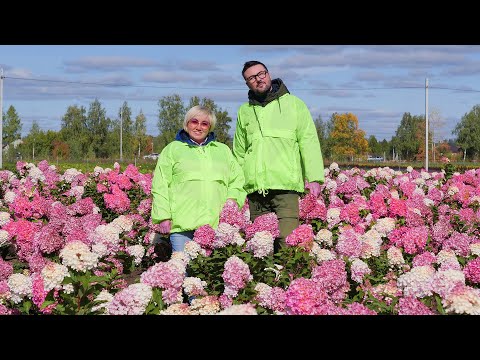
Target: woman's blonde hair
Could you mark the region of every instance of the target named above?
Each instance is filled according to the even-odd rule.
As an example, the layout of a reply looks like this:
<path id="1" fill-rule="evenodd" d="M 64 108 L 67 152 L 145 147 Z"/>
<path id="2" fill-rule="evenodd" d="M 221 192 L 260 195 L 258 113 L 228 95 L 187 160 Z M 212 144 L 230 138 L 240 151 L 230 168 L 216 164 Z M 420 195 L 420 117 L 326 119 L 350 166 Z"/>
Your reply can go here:
<path id="1" fill-rule="evenodd" d="M 209 118 L 210 126 L 209 131 L 213 131 L 215 127 L 216 123 L 216 116 L 214 112 L 209 108 L 204 106 L 198 105 L 197 105 L 189 109 L 185 115 L 183 126 L 184 130 L 187 131 L 187 125 L 190 120 L 194 118 L 199 114 L 203 114 L 208 116 Z"/>

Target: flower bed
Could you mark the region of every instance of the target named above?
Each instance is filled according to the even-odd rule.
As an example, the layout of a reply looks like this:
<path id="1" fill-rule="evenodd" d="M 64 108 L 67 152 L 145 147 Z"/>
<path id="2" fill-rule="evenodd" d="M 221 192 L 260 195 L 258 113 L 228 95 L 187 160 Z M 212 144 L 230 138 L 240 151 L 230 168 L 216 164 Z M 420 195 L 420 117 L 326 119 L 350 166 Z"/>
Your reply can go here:
<path id="1" fill-rule="evenodd" d="M 173 253 L 170 259 L 159 259 L 151 243 L 158 226 L 151 223 L 151 174 L 141 174 L 135 166 L 129 165 L 122 171 L 116 162 L 112 169 L 96 167 L 91 174 L 69 169 L 61 174 L 53 166 L 42 160 L 37 165 L 18 161 L 16 171 L 0 170 L 0 314 L 273 314 L 284 315 L 363 314 L 433 315 L 442 314 L 480 314 L 480 233 L 480 168 L 459 173 L 450 167 L 445 171 L 430 173 L 409 168 L 404 172 L 384 168 L 340 170 L 334 162 L 326 171 L 326 179 L 319 199 L 306 195 L 300 199 L 300 226 L 286 238 L 287 246 L 273 255 L 273 240 L 278 234 L 278 221 L 275 214 L 266 214 L 250 223 L 248 202 L 241 209 L 226 203 L 217 230 L 205 225 L 195 231 L 194 240 L 187 243 L 185 252 Z"/>

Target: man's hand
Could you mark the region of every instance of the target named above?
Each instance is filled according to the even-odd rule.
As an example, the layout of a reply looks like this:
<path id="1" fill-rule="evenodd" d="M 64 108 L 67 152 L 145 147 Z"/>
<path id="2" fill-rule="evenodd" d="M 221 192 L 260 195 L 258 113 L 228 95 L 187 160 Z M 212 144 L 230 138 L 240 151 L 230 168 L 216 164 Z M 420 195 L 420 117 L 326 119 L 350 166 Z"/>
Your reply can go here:
<path id="1" fill-rule="evenodd" d="M 159 225 L 159 232 L 162 234 L 169 234 L 171 230 L 171 220 L 168 220 L 170 219 L 162 221 Z"/>
<path id="2" fill-rule="evenodd" d="M 311 182 L 305 181 L 305 189 L 308 189 L 310 193 L 314 195 L 315 198 L 319 198 L 318 197 L 320 193 L 320 184 L 317 182 Z"/>

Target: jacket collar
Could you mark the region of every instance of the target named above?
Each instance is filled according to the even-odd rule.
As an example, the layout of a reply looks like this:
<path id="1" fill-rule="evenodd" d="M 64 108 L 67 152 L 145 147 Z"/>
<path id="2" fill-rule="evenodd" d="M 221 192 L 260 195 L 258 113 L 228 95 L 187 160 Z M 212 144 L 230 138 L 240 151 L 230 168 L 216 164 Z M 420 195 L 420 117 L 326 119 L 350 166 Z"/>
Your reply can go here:
<path id="1" fill-rule="evenodd" d="M 256 94 L 251 90 L 249 90 L 248 95 L 250 105 L 259 105 L 263 107 L 272 101 L 277 99 L 287 93 L 290 93 L 286 86 L 280 78 L 272 79 L 272 86 L 269 92 L 265 94 L 265 95 L 261 97 Z"/>
<path id="2" fill-rule="evenodd" d="M 187 143 L 188 145 L 199 146 L 196 142 L 192 141 L 192 140 L 187 132 L 183 129 L 181 129 L 177 134 L 175 138 L 175 140 L 180 141 L 184 143 Z M 204 146 L 211 142 L 215 140 L 215 136 L 214 132 L 210 132 L 207 136 L 207 137 L 202 146 Z"/>

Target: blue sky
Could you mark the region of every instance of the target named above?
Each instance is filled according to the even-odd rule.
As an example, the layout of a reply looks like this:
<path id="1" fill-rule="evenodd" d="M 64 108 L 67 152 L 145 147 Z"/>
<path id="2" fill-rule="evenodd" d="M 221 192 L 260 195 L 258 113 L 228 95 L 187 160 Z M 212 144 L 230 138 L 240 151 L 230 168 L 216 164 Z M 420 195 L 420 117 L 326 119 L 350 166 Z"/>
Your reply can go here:
<path id="1" fill-rule="evenodd" d="M 425 79 L 429 82 L 428 99 L 429 117 L 439 119 L 434 126 L 437 138 L 453 138 L 452 131 L 461 118 L 480 102 L 480 46 L 474 45 L 281 45 L 0 45 L 0 66 L 4 71 L 3 94 L 3 111 L 13 104 L 22 120 L 22 136 L 28 133 L 34 120 L 45 130 L 60 130 L 61 119 L 70 104 L 87 107 L 97 97 L 111 119 L 116 118 L 122 102 L 127 101 L 134 117 L 142 110 L 147 119 L 147 133 L 158 136 L 158 99 L 178 93 L 186 105 L 192 96 L 210 98 L 232 117 L 232 134 L 235 127 L 236 110 L 247 98 L 247 88 L 241 76 L 241 70 L 245 61 L 258 60 L 266 64 L 273 78 L 281 78 L 291 92 L 305 101 L 315 119 L 320 115 L 325 122 L 335 112 L 342 113 L 351 112 L 359 118 L 359 127 L 365 131 L 367 136 L 375 135 L 378 140 L 392 139 L 405 111 L 417 115 L 425 115 Z M 90 83 L 121 86 L 104 86 L 78 83 Z"/>

